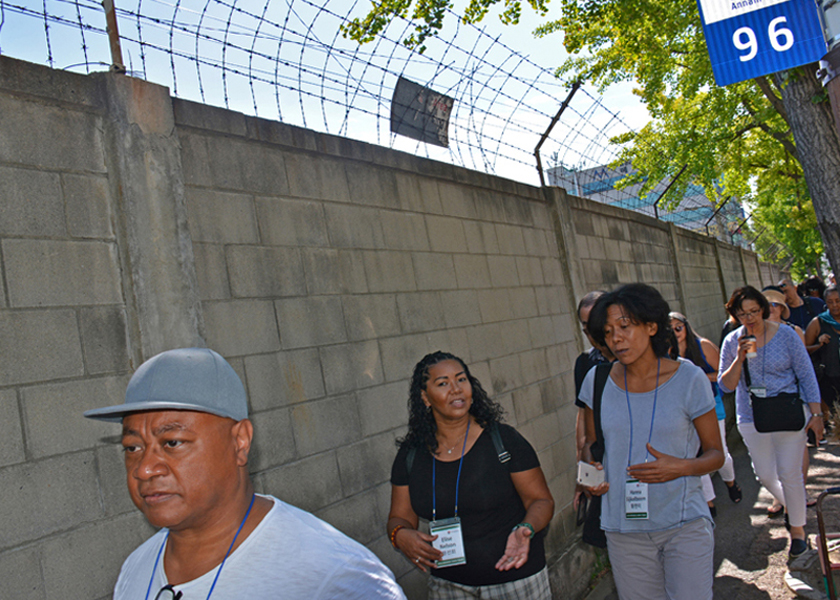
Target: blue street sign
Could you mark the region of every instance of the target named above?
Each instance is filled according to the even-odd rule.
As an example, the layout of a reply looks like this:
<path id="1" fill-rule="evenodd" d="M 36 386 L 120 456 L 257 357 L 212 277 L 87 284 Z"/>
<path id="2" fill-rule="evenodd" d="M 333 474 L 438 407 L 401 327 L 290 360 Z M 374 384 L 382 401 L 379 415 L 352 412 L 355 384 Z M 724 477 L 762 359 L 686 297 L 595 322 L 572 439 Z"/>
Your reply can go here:
<path id="1" fill-rule="evenodd" d="M 824 38 L 817 6 L 814 0 L 698 0 L 706 40 L 716 82 L 721 86 L 818 61 L 826 54 L 827 48 Z"/>

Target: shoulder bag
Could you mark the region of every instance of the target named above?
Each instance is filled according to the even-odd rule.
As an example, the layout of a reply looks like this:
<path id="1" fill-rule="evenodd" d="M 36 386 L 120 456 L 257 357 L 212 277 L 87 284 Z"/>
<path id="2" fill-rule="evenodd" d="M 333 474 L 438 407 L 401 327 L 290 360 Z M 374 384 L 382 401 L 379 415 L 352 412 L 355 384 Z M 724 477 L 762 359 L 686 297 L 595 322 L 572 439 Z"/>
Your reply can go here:
<path id="1" fill-rule="evenodd" d="M 603 462 L 605 448 L 604 439 L 601 423 L 601 402 L 604 389 L 612 367 L 612 363 L 604 363 L 596 366 L 593 396 L 593 411 L 596 433 L 596 441 L 589 447 L 594 461 Z M 581 539 L 586 543 L 599 548 L 606 548 L 607 544 L 606 536 L 600 524 L 602 496 L 590 496 Z"/>
<path id="2" fill-rule="evenodd" d="M 805 427 L 805 415 L 802 401 L 798 393 L 781 393 L 775 396 L 761 398 L 750 392 L 750 401 L 753 412 L 754 425 L 757 431 L 763 433 L 782 431 L 797 431 Z M 751 386 L 750 374 L 748 364 L 745 359 L 744 365 L 745 379 L 748 391 Z"/>

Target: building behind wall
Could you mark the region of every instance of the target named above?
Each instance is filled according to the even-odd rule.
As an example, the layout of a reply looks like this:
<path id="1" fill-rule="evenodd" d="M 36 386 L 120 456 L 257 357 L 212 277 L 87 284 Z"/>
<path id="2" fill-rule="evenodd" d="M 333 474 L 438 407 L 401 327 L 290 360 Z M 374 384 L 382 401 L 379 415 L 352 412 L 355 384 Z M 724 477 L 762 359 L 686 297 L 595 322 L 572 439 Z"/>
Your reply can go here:
<path id="1" fill-rule="evenodd" d="M 642 182 L 620 189 L 616 187 L 618 182 L 633 173 L 632 165 L 628 162 L 615 168 L 605 165 L 579 170 L 568 169 L 562 166 L 547 169 L 549 185 L 565 188 L 572 195 L 588 198 L 601 203 L 638 212 L 653 217 L 657 217 L 654 205 L 666 190 L 671 180 L 663 179 L 645 196 L 640 195 Z M 710 218 L 715 212 L 715 205 L 705 194 L 701 186 L 689 184 L 678 207 L 672 211 L 666 212 L 660 208 L 660 219 L 690 230 L 705 233 L 707 224 L 709 234 L 723 241 L 737 245 L 749 247 L 739 228 L 745 217 L 740 202 L 733 198 L 728 201 L 710 222 Z"/>

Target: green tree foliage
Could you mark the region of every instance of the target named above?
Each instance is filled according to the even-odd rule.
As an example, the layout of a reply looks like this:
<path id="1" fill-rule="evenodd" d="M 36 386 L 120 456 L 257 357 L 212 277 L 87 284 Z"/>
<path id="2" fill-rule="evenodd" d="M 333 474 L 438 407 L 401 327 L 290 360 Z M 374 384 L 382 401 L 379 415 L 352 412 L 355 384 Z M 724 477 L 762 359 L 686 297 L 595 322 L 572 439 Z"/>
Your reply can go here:
<path id="1" fill-rule="evenodd" d="M 765 231 L 783 243 L 796 275 L 811 269 L 823 250 L 806 179 L 784 104 L 785 86 L 782 78 L 758 78 L 721 88 L 715 84 L 696 0 L 560 0 L 559 19 L 552 16 L 534 32 L 536 36 L 563 35 L 563 43 L 571 57 L 558 68 L 557 75 L 594 84 L 602 91 L 618 81 L 636 81 L 635 91 L 654 119 L 640 131 L 612 139 L 622 148 L 616 165 L 630 160 L 637 171 L 623 185 L 644 182 L 642 196 L 663 179 L 671 180 L 686 166 L 685 173 L 661 201 L 664 206 L 677 204 L 688 184 L 701 185 L 710 199 L 719 203 L 733 195 L 754 207 L 752 229 Z M 441 28 L 450 0 L 383 0 L 364 18 L 353 22 L 344 30 L 347 36 L 363 42 L 372 39 L 396 15 L 420 21 L 406 44 L 415 48 Z M 520 0 L 470 0 L 463 17 L 466 22 L 480 21 L 492 6 L 502 2 L 501 20 L 516 24 L 522 9 Z M 528 0 L 533 9 L 546 16 L 548 0 Z"/>

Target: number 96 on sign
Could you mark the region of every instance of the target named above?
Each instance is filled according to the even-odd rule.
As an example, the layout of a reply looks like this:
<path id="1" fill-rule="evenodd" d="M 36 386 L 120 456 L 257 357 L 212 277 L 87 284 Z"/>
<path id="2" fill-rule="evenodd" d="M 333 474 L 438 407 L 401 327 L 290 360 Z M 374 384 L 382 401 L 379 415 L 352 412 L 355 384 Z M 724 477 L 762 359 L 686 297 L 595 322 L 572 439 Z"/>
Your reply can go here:
<path id="1" fill-rule="evenodd" d="M 721 86 L 818 61 L 826 54 L 826 47 L 816 6 L 813 0 L 730 0 L 726 3 L 719 0 L 698 0 L 704 23 L 704 31 L 716 81 Z"/>

